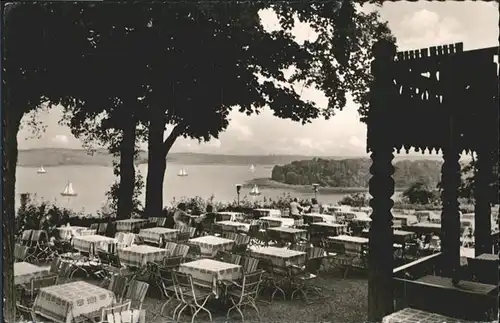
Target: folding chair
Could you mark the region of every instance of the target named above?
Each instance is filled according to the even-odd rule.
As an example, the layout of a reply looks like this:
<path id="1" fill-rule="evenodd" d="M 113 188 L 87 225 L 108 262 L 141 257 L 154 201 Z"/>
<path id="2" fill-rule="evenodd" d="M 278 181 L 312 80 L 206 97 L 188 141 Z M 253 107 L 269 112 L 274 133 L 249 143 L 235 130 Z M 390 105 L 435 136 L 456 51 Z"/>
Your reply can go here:
<path id="1" fill-rule="evenodd" d="M 30 257 L 31 259 L 31 254 L 29 258 L 28 255 L 28 251 L 29 251 L 28 247 L 19 244 L 15 244 L 14 254 L 14 258 L 16 262 L 19 262 L 28 261 Z"/>
<path id="2" fill-rule="evenodd" d="M 94 323 L 99 323 L 110 322 L 110 319 L 114 321 L 115 315 L 119 315 L 121 319 L 121 314 L 126 311 L 130 311 L 131 302 L 129 300 L 128 302 L 113 304 L 112 306 L 104 307 L 100 312 L 94 313 L 97 315 L 83 315 L 85 318 Z M 110 316 L 109 318 L 108 320 L 108 316 Z"/>
<path id="3" fill-rule="evenodd" d="M 107 230 L 108 224 L 106 223 L 100 223 L 97 230 L 97 235 L 105 235 Z"/>
<path id="4" fill-rule="evenodd" d="M 172 255 L 172 256 L 176 256 L 184 258 L 182 259 L 186 258 L 190 248 L 188 245 L 181 244 L 177 244 Z"/>
<path id="5" fill-rule="evenodd" d="M 228 319 L 231 311 L 235 309 L 238 311 L 243 321 L 244 321 L 244 316 L 241 308 L 245 306 L 249 305 L 254 308 L 258 316 L 260 316 L 256 303 L 261 282 L 262 282 L 262 276 L 263 272 L 259 270 L 259 271 L 244 274 L 242 283 L 241 285 L 236 282 L 230 282 L 232 283 L 227 290 L 227 294 L 233 305 L 232 307 L 227 310 L 226 319 Z"/>
<path id="6" fill-rule="evenodd" d="M 25 290 L 25 292 L 30 298 L 30 306 L 34 301 L 35 297 L 41 288 L 50 286 L 57 285 L 58 277 L 59 276 L 55 275 L 51 274 L 43 277 L 39 277 L 31 278 L 30 281 L 30 286 L 29 290 Z"/>
<path id="7" fill-rule="evenodd" d="M 194 323 L 195 318 L 198 313 L 202 310 L 208 313 L 210 321 L 212 321 L 212 317 L 211 313 L 205 306 L 206 304 L 213 294 L 211 291 L 205 290 L 200 289 L 194 286 L 192 278 L 190 274 L 182 273 L 177 271 L 173 271 L 173 277 L 179 299 L 182 302 L 174 309 L 174 321 L 178 321 L 180 318 L 182 313 L 185 309 L 189 307 L 194 310 L 191 322 Z M 179 308 L 181 308 L 177 315 L 177 320 L 175 317 L 176 313 Z"/>
<path id="8" fill-rule="evenodd" d="M 122 302 L 126 287 L 128 285 L 129 281 L 128 277 L 117 274 L 115 274 L 111 276 L 110 282 L 107 288 L 108 290 L 113 292 L 115 295 L 118 302 Z"/>
<path id="9" fill-rule="evenodd" d="M 125 289 L 125 293 L 123 298 L 127 301 L 129 300 L 133 303 L 131 304 L 137 305 L 137 310 L 141 310 L 147 292 L 149 287 L 148 283 L 136 280 L 131 280 L 128 284 Z"/>

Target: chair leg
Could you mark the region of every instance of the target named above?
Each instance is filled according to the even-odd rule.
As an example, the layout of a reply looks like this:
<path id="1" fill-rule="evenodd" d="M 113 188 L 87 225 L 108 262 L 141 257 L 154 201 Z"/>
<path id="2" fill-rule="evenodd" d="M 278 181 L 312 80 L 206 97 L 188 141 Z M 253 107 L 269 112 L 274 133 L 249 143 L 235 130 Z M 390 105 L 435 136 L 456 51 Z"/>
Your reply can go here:
<path id="1" fill-rule="evenodd" d="M 175 314 L 174 315 L 174 321 L 179 321 L 181 316 L 181 315 L 185 309 L 191 306 L 190 304 L 185 303 L 184 305 L 177 314 L 177 320 L 175 320 Z M 183 304 L 182 302 L 178 307 Z M 175 311 L 173 312 L 175 313 Z"/>

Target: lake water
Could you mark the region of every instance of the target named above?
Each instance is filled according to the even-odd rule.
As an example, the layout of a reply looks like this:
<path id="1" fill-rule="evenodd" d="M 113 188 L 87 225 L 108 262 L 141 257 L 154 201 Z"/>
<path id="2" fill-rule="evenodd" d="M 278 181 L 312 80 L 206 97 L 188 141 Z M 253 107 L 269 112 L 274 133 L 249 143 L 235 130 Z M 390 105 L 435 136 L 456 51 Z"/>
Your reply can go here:
<path id="1" fill-rule="evenodd" d="M 78 211 L 83 210 L 88 213 L 94 213 L 102 207 L 106 200 L 105 193 L 116 179 L 113 174 L 111 167 L 91 166 L 60 166 L 56 167 L 45 167 L 47 174 L 37 174 L 37 168 L 17 167 L 16 182 L 16 191 L 19 204 L 19 194 L 24 193 L 36 194 L 36 197 Z M 173 198 L 200 196 L 207 199 L 213 194 L 217 201 L 229 202 L 236 199 L 235 184 L 242 184 L 254 178 L 270 177 L 273 165 L 266 166 L 260 165 L 256 167 L 255 172 L 250 171 L 248 166 L 234 165 L 191 165 L 184 167 L 190 176 L 183 177 L 177 176 L 183 165 L 170 163 L 167 167 L 164 183 L 164 206 L 170 206 Z M 262 194 L 256 200 L 266 197 L 275 198 L 287 192 L 292 193 L 299 198 L 313 198 L 315 193 L 300 193 L 284 189 L 259 188 Z M 341 199 L 344 194 L 326 193 L 322 194 L 320 190 L 318 197 L 321 203 L 335 203 Z M 75 197 L 64 197 L 60 194 L 64 189 L 67 181 L 71 181 L 74 189 L 79 195 Z M 138 169 L 145 179 L 147 174 L 147 165 L 140 165 Z M 249 194 L 251 188 L 242 188 L 241 197 Z M 144 191 L 141 197 L 144 204 Z"/>

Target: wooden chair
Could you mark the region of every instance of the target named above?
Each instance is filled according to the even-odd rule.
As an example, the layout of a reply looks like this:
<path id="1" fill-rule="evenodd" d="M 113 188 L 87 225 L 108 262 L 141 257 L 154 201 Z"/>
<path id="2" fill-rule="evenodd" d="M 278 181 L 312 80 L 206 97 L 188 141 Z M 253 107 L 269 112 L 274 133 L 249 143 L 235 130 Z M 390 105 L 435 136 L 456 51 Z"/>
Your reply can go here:
<path id="1" fill-rule="evenodd" d="M 111 291 L 115 294 L 117 300 L 120 302 L 122 301 L 125 291 L 127 285 L 128 285 L 129 281 L 128 277 L 122 275 L 116 274 L 111 276 L 110 281 L 110 282 L 107 289 Z"/>
<path id="2" fill-rule="evenodd" d="M 15 244 L 14 254 L 14 258 L 16 262 L 21 262 L 29 260 L 32 257 L 28 257 L 28 254 L 29 248 L 23 245 L 19 244 Z"/>
<path id="3" fill-rule="evenodd" d="M 33 302 L 40 289 L 44 287 L 48 287 L 50 286 L 57 285 L 58 280 L 58 276 L 56 275 L 51 274 L 43 277 L 39 277 L 31 278 L 30 281 L 30 286 L 29 290 L 25 290 L 25 295 L 30 297 L 29 304 L 31 305 Z"/>
<path id="4" fill-rule="evenodd" d="M 129 299 L 132 303 L 133 304 L 137 304 L 138 308 L 137 309 L 141 310 L 147 292 L 149 287 L 148 283 L 136 280 L 131 280 L 133 281 L 130 281 L 125 290 L 124 299 L 128 301 Z"/>
<path id="5" fill-rule="evenodd" d="M 259 271 L 244 274 L 242 283 L 241 285 L 236 282 L 232 282 L 230 286 L 227 291 L 227 294 L 233 305 L 232 307 L 227 310 L 226 319 L 228 319 L 231 311 L 235 309 L 238 311 L 243 321 L 244 321 L 244 316 L 242 311 L 242 307 L 249 305 L 255 309 L 259 317 L 260 315 L 256 302 L 261 282 L 262 282 L 262 276 L 263 272 L 259 270 Z"/>
<path id="6" fill-rule="evenodd" d="M 96 230 L 96 233 L 99 228 L 99 223 L 93 223 L 90 225 L 90 229 L 92 230 Z"/>
<path id="7" fill-rule="evenodd" d="M 184 258 L 186 258 L 190 248 L 188 245 L 181 244 L 177 244 L 172 255 L 173 256 L 175 257 L 176 256 Z"/>
<path id="8" fill-rule="evenodd" d="M 157 226 L 160 227 L 164 227 L 166 224 L 166 220 L 168 220 L 164 217 L 160 218 L 159 218 L 157 222 Z"/>
<path id="9" fill-rule="evenodd" d="M 107 230 L 108 224 L 109 223 L 100 223 L 97 230 L 97 235 L 105 235 Z"/>
<path id="10" fill-rule="evenodd" d="M 22 321 L 31 322 L 41 322 L 38 318 L 33 309 L 26 306 L 20 304 L 20 303 L 16 302 L 17 316 L 16 322 L 24 322 Z"/>
<path id="11" fill-rule="evenodd" d="M 182 262 L 182 257 L 170 257 L 168 258 L 164 258 L 164 263 L 160 266 L 158 266 L 158 270 L 159 276 L 158 278 L 161 285 L 162 293 L 167 299 L 160 309 L 160 314 L 163 314 L 164 310 L 169 303 L 173 300 L 178 298 L 178 296 L 175 287 L 175 283 L 172 275 L 173 271 L 177 270 Z"/>
<path id="12" fill-rule="evenodd" d="M 242 258 L 240 261 L 241 264 L 245 273 L 248 273 L 255 272 L 259 266 L 260 260 L 256 258 L 248 256 L 244 256 L 246 257 L 242 257 Z"/>
<path id="13" fill-rule="evenodd" d="M 190 307 L 194 311 L 191 322 L 194 323 L 195 318 L 200 311 L 203 310 L 208 313 L 210 322 L 212 318 L 211 312 L 205 307 L 206 304 L 213 294 L 210 290 L 203 290 L 198 288 L 194 286 L 192 278 L 190 274 L 182 273 L 175 271 L 173 273 L 173 278 L 175 283 L 175 287 L 178 294 L 179 299 L 181 302 L 174 311 L 174 321 L 178 321 L 180 318 L 182 313 L 186 308 Z M 175 317 L 178 309 L 180 309 L 177 315 L 177 320 Z"/>

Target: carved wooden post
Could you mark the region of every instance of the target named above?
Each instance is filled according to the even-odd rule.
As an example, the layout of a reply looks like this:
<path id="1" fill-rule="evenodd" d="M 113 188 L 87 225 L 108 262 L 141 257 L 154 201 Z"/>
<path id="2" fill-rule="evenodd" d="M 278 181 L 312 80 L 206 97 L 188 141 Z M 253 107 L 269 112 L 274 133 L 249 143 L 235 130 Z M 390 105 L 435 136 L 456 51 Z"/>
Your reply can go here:
<path id="1" fill-rule="evenodd" d="M 490 189 L 490 182 L 493 172 L 493 162 L 491 154 L 487 151 L 483 151 L 478 153 L 476 165 L 477 171 L 474 179 L 475 185 L 474 189 L 475 207 L 474 211 L 475 215 L 474 221 L 475 223 L 474 237 L 475 241 L 475 255 L 477 256 L 484 253 L 492 253 L 491 228 L 491 205 L 490 200 L 492 195 Z"/>
<path id="2" fill-rule="evenodd" d="M 460 104 L 459 99 L 461 93 L 458 91 L 459 87 L 454 77 L 454 67 L 453 61 L 448 60 L 441 63 L 440 78 L 440 82 L 443 87 L 443 106 L 448 118 L 448 137 L 443 144 L 443 156 L 444 162 L 442 166 L 442 175 L 441 179 L 442 187 L 441 198 L 442 202 L 441 225 L 441 250 L 443 254 L 441 266 L 442 272 L 445 276 L 458 279 L 460 264 L 460 241 L 461 235 L 460 230 L 461 229 L 458 196 L 458 189 L 461 182 L 460 166 L 459 162 L 460 156 L 459 130 L 455 123 L 457 104 Z"/>
<path id="3" fill-rule="evenodd" d="M 390 116 L 391 101 L 393 102 L 397 92 L 393 83 L 394 58 L 396 51 L 395 45 L 385 40 L 381 40 L 374 45 L 372 50 L 375 58 L 371 66 L 371 70 L 374 80 L 371 89 L 371 96 L 370 109 L 368 117 L 368 147 L 371 151 L 372 165 L 369 170 L 372 176 L 369 182 L 369 191 L 372 197 L 370 204 L 373 210 L 371 216 L 372 220 L 369 233 L 368 277 L 368 321 L 373 322 L 380 322 L 382 318 L 393 312 L 393 294 L 392 281 L 393 259 L 393 236 L 391 208 L 395 205 L 391 198 L 394 193 L 394 181 L 392 177 L 394 170 L 392 163 L 394 157 L 390 129 L 386 123 Z"/>

